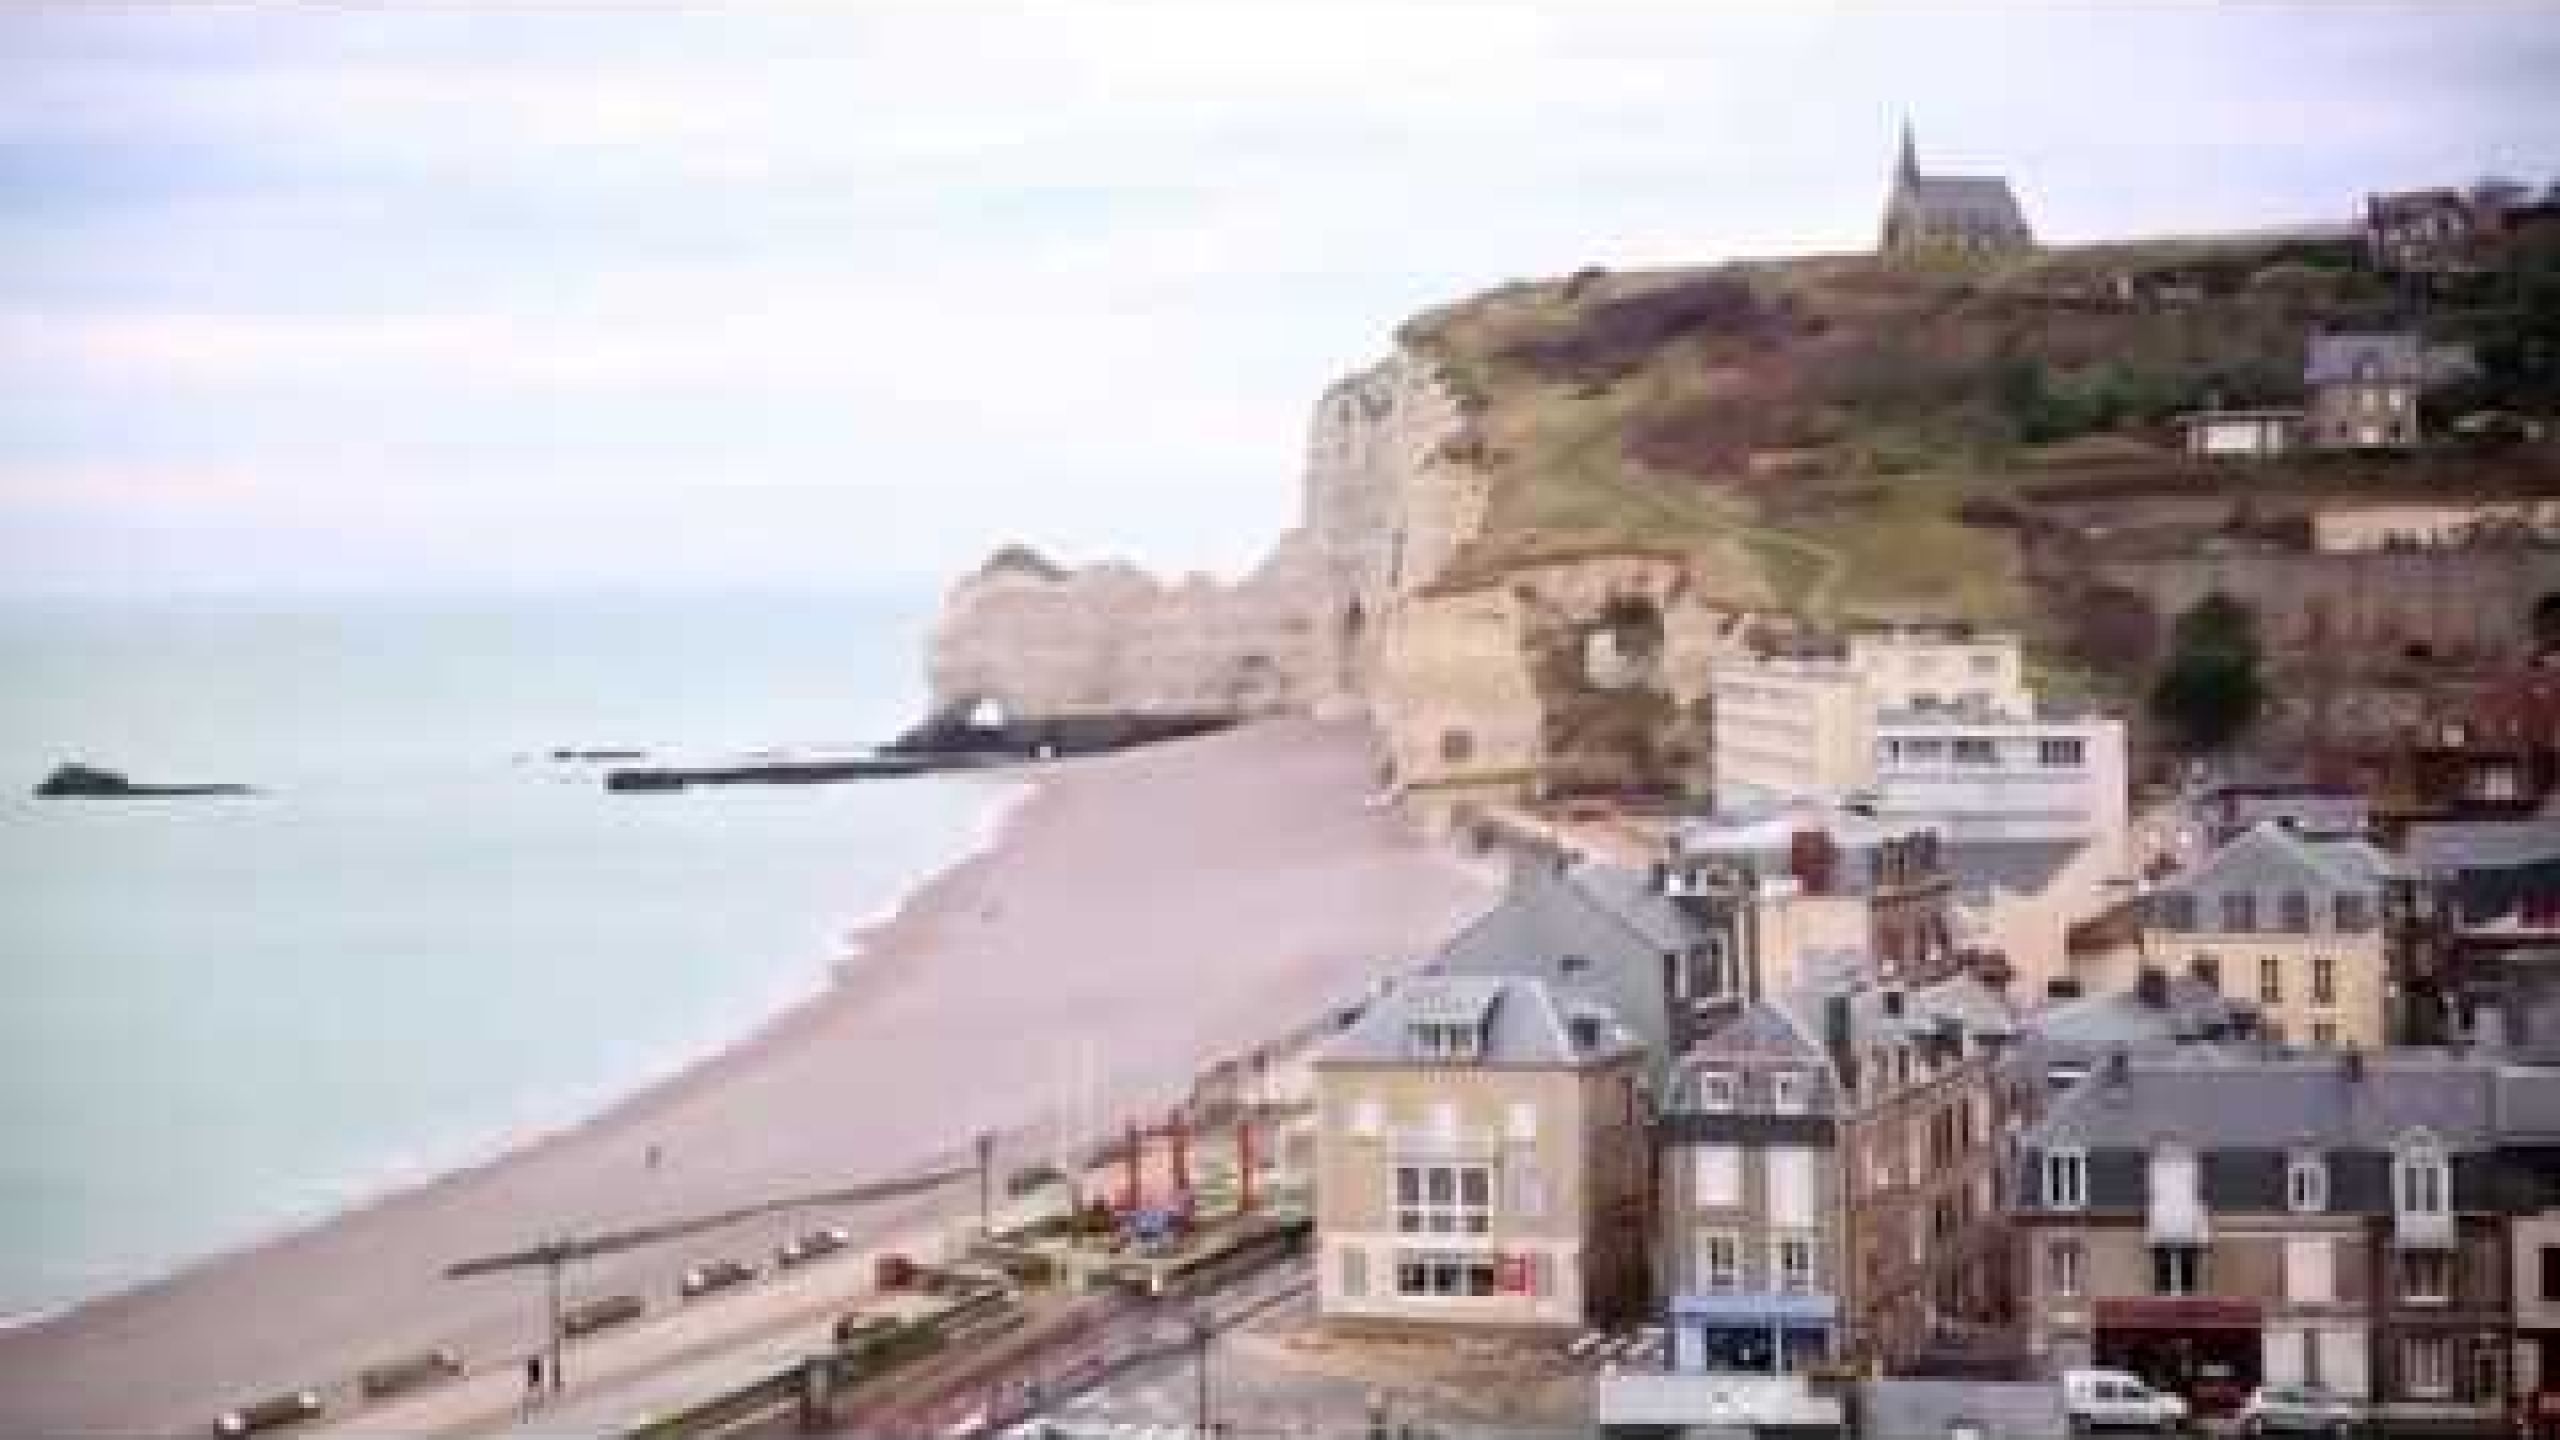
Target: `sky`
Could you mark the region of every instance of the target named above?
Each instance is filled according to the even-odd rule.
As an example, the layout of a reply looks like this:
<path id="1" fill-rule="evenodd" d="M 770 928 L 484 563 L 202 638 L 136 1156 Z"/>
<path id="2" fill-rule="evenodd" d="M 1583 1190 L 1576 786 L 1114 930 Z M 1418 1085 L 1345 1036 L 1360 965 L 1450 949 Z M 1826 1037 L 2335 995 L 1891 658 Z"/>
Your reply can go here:
<path id="1" fill-rule="evenodd" d="M 1013 539 L 1076 563 L 1121 555 L 1164 571 L 1241 572 L 1296 514 L 1309 413 L 1327 381 L 1385 355 L 1404 316 L 1511 278 L 1869 245 L 1901 120 L 1916 124 L 1924 168 L 2009 174 L 2042 236 L 2058 242 L 2347 218 L 2368 189 L 2560 173 L 2560 8 L 2540 4 L 1894 5 L 1342 0 L 946 0 L 909 6 L 279 4 L 0 8 L 0 593 L 935 586 Z"/>

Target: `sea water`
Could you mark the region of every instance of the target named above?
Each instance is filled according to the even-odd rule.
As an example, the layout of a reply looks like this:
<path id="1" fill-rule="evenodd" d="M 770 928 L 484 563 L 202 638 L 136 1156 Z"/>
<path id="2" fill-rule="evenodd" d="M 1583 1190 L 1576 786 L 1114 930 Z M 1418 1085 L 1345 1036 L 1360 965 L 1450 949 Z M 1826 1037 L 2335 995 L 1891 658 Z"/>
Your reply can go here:
<path id="1" fill-rule="evenodd" d="M 825 982 L 854 929 L 986 837 L 1014 785 L 977 776 L 612 795 L 597 764 L 552 760 L 553 750 L 633 747 L 687 758 L 884 740 L 916 716 L 926 598 L 730 595 L 494 600 L 219 601 L 0 605 L 0 1257 L 0 1314 L 22 1318 L 135 1284 L 559 1128 L 733 1040 Z M 55 764 L 77 759 L 144 781 L 242 781 L 259 792 L 240 798 L 37 800 L 31 790 Z"/>

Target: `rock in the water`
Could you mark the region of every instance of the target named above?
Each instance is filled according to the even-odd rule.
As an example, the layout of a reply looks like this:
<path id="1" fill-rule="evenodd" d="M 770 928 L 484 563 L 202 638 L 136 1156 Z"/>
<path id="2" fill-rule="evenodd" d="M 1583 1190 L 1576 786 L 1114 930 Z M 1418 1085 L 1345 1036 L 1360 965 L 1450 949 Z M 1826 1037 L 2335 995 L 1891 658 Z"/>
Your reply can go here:
<path id="1" fill-rule="evenodd" d="M 240 795 L 254 793 L 249 786 L 237 784 L 137 784 L 122 773 L 79 764 L 61 764 L 34 791 L 39 797 L 113 798 L 171 796 Z"/>

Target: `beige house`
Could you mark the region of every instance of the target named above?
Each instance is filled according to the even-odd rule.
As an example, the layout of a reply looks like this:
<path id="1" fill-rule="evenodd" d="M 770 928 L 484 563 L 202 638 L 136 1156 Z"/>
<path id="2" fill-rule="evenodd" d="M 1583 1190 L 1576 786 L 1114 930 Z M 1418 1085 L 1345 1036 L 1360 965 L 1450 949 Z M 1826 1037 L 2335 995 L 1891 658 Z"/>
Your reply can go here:
<path id="1" fill-rule="evenodd" d="M 1877 783 L 1879 714 L 1965 710 L 1983 715 L 2032 714 L 2035 696 L 2024 685 L 2022 652 L 2015 635 L 1953 632 L 1943 627 L 1877 627 L 1852 633 L 1843 657 L 1735 657 L 1714 662 L 1709 690 L 1713 715 L 1710 770 L 1720 806 L 1746 806 L 1753 800 L 1841 794 Z"/>
<path id="2" fill-rule="evenodd" d="M 1316 1061 L 1318 1309 L 1330 1323 L 1567 1329 L 1625 1318 L 1641 1307 L 1645 1290 L 1647 1116 L 1637 1083 L 1643 1048 L 1605 1006 L 1539 979 L 1490 975 L 1424 975 L 1406 978 L 1377 1000 Z"/>
<path id="3" fill-rule="evenodd" d="M 2362 839 L 2308 839 L 2270 820 L 2242 833 L 2157 889 L 2146 903 L 2143 950 L 2149 964 L 2194 977 L 2258 1006 L 2268 1033 L 2290 1044 L 2323 1049 L 2379 1049 L 2385 1044 L 2385 943 L 2380 921 L 2383 881 L 2393 865 L 2389 857 Z"/>

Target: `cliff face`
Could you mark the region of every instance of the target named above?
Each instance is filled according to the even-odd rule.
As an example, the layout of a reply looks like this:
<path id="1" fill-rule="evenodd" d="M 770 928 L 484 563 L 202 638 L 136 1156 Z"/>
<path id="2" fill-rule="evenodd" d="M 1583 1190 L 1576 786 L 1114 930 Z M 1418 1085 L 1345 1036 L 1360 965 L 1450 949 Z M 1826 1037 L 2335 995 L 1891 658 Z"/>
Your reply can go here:
<path id="1" fill-rule="evenodd" d="M 1238 713 L 1364 704 L 1381 622 L 1411 585 L 1436 575 L 1482 515 L 1482 484 L 1467 468 L 1441 460 L 1439 451 L 1460 424 L 1456 408 L 1417 361 L 1398 355 L 1329 387 L 1318 405 L 1311 436 L 1303 517 L 1251 576 L 1230 585 L 1195 576 L 1169 585 L 1119 562 L 1064 572 L 1019 547 L 1009 547 L 952 589 L 935 630 L 927 670 L 936 713 L 990 701 L 1023 716 L 1123 710 L 1201 709 Z"/>
<path id="2" fill-rule="evenodd" d="M 1284 709 L 1355 710 L 1376 725 L 1388 774 L 1408 793 L 1454 796 L 1515 789 L 1533 779 L 1678 788 L 1694 780 L 1704 740 L 1695 719 L 1707 656 L 1737 644 L 1743 617 L 1729 597 L 1764 593 L 1747 556 L 1607 546 L 1467 575 L 1466 552 L 1481 539 L 1491 492 L 1477 427 L 1438 376 L 1435 362 L 1401 351 L 1326 388 L 1312 418 L 1302 519 L 1251 577 L 1228 586 L 1197 577 L 1169 586 L 1116 562 L 1065 572 L 1014 546 L 954 587 L 936 630 L 928 669 L 937 714 L 992 701 L 1017 718 L 1121 710 L 1210 710 L 1243 715 Z"/>

